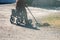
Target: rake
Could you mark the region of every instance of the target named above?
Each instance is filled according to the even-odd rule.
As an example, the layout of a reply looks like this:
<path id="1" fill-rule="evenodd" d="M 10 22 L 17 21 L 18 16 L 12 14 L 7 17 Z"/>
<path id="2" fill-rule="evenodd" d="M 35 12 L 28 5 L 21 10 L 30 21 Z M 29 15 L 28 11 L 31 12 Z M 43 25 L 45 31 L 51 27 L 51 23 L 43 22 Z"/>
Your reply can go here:
<path id="1" fill-rule="evenodd" d="M 27 8 L 28 10 L 34 19 L 36 23 L 35 23 L 34 27 L 35 25 L 36 28 L 41 26 L 39 22 L 38 24 L 38 22 L 32 13 L 28 7 Z"/>

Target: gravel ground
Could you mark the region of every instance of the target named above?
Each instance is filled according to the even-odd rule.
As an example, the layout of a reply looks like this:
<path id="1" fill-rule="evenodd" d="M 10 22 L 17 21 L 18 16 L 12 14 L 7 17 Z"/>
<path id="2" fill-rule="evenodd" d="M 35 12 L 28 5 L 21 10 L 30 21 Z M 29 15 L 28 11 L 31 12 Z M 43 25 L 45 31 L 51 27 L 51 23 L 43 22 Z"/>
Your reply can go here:
<path id="1" fill-rule="evenodd" d="M 11 24 L 9 20 L 10 20 L 11 10 L 11 9 L 15 7 L 13 4 L 8 4 L 6 5 L 0 5 L 0 40 L 60 40 L 60 28 L 56 28 L 52 26 L 48 26 L 40 27 L 40 30 L 32 29 L 19 26 Z M 45 9 L 39 8 L 29 7 L 31 11 L 37 19 L 38 16 L 38 19 L 37 20 L 50 14 L 53 13 L 59 12 L 60 11 L 52 10 Z M 30 13 L 28 11 L 26 12 Z M 30 16 L 29 16 L 29 17 L 33 18 Z M 37 13 L 38 13 L 38 14 L 37 15 Z M 29 14 L 29 15 L 30 15 L 31 14 Z"/>

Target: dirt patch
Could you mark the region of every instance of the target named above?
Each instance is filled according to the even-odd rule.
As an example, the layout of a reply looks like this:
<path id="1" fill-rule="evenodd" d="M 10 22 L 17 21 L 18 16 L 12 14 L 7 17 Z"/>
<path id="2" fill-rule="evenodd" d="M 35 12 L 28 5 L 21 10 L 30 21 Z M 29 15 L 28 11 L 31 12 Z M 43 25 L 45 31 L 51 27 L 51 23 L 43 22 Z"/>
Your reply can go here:
<path id="1" fill-rule="evenodd" d="M 55 26 L 60 27 L 60 14 L 56 13 L 58 14 L 53 14 L 52 16 L 52 14 L 42 19 L 44 20 L 44 21 L 50 24 Z"/>

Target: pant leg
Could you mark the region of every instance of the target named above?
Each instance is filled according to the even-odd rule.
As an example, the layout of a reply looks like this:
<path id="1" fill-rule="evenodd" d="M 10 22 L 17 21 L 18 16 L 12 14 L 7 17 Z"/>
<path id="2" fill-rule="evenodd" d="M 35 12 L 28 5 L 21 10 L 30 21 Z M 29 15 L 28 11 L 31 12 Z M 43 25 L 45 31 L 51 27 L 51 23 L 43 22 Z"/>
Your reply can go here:
<path id="1" fill-rule="evenodd" d="M 20 17 L 20 8 L 19 10 L 17 7 L 16 12 L 17 17 Z"/>
<path id="2" fill-rule="evenodd" d="M 21 6 L 17 11 L 17 16 L 20 17 L 20 22 L 23 23 L 23 11 Z"/>
<path id="3" fill-rule="evenodd" d="M 21 11 L 20 15 L 21 19 L 21 23 L 23 23 L 23 19 L 24 21 L 23 16 L 23 11 Z"/>
<path id="4" fill-rule="evenodd" d="M 23 12 L 24 16 L 24 19 L 26 24 L 30 23 L 28 21 L 27 12 L 25 8 L 23 10 L 24 14 Z"/>
<path id="5" fill-rule="evenodd" d="M 21 8 L 17 8 L 16 11 L 17 18 L 20 19 L 20 22 L 23 22 L 22 10 Z"/>

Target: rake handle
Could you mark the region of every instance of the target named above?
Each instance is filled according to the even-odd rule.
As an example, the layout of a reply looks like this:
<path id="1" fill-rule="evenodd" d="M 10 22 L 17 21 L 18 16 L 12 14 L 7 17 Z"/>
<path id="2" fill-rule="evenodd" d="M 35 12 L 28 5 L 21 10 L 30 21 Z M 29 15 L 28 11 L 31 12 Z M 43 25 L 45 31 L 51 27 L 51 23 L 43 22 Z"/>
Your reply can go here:
<path id="1" fill-rule="evenodd" d="M 27 7 L 28 10 L 34 19 L 35 19 L 36 23 L 38 23 L 34 16 L 33 15 L 29 8 Z"/>

